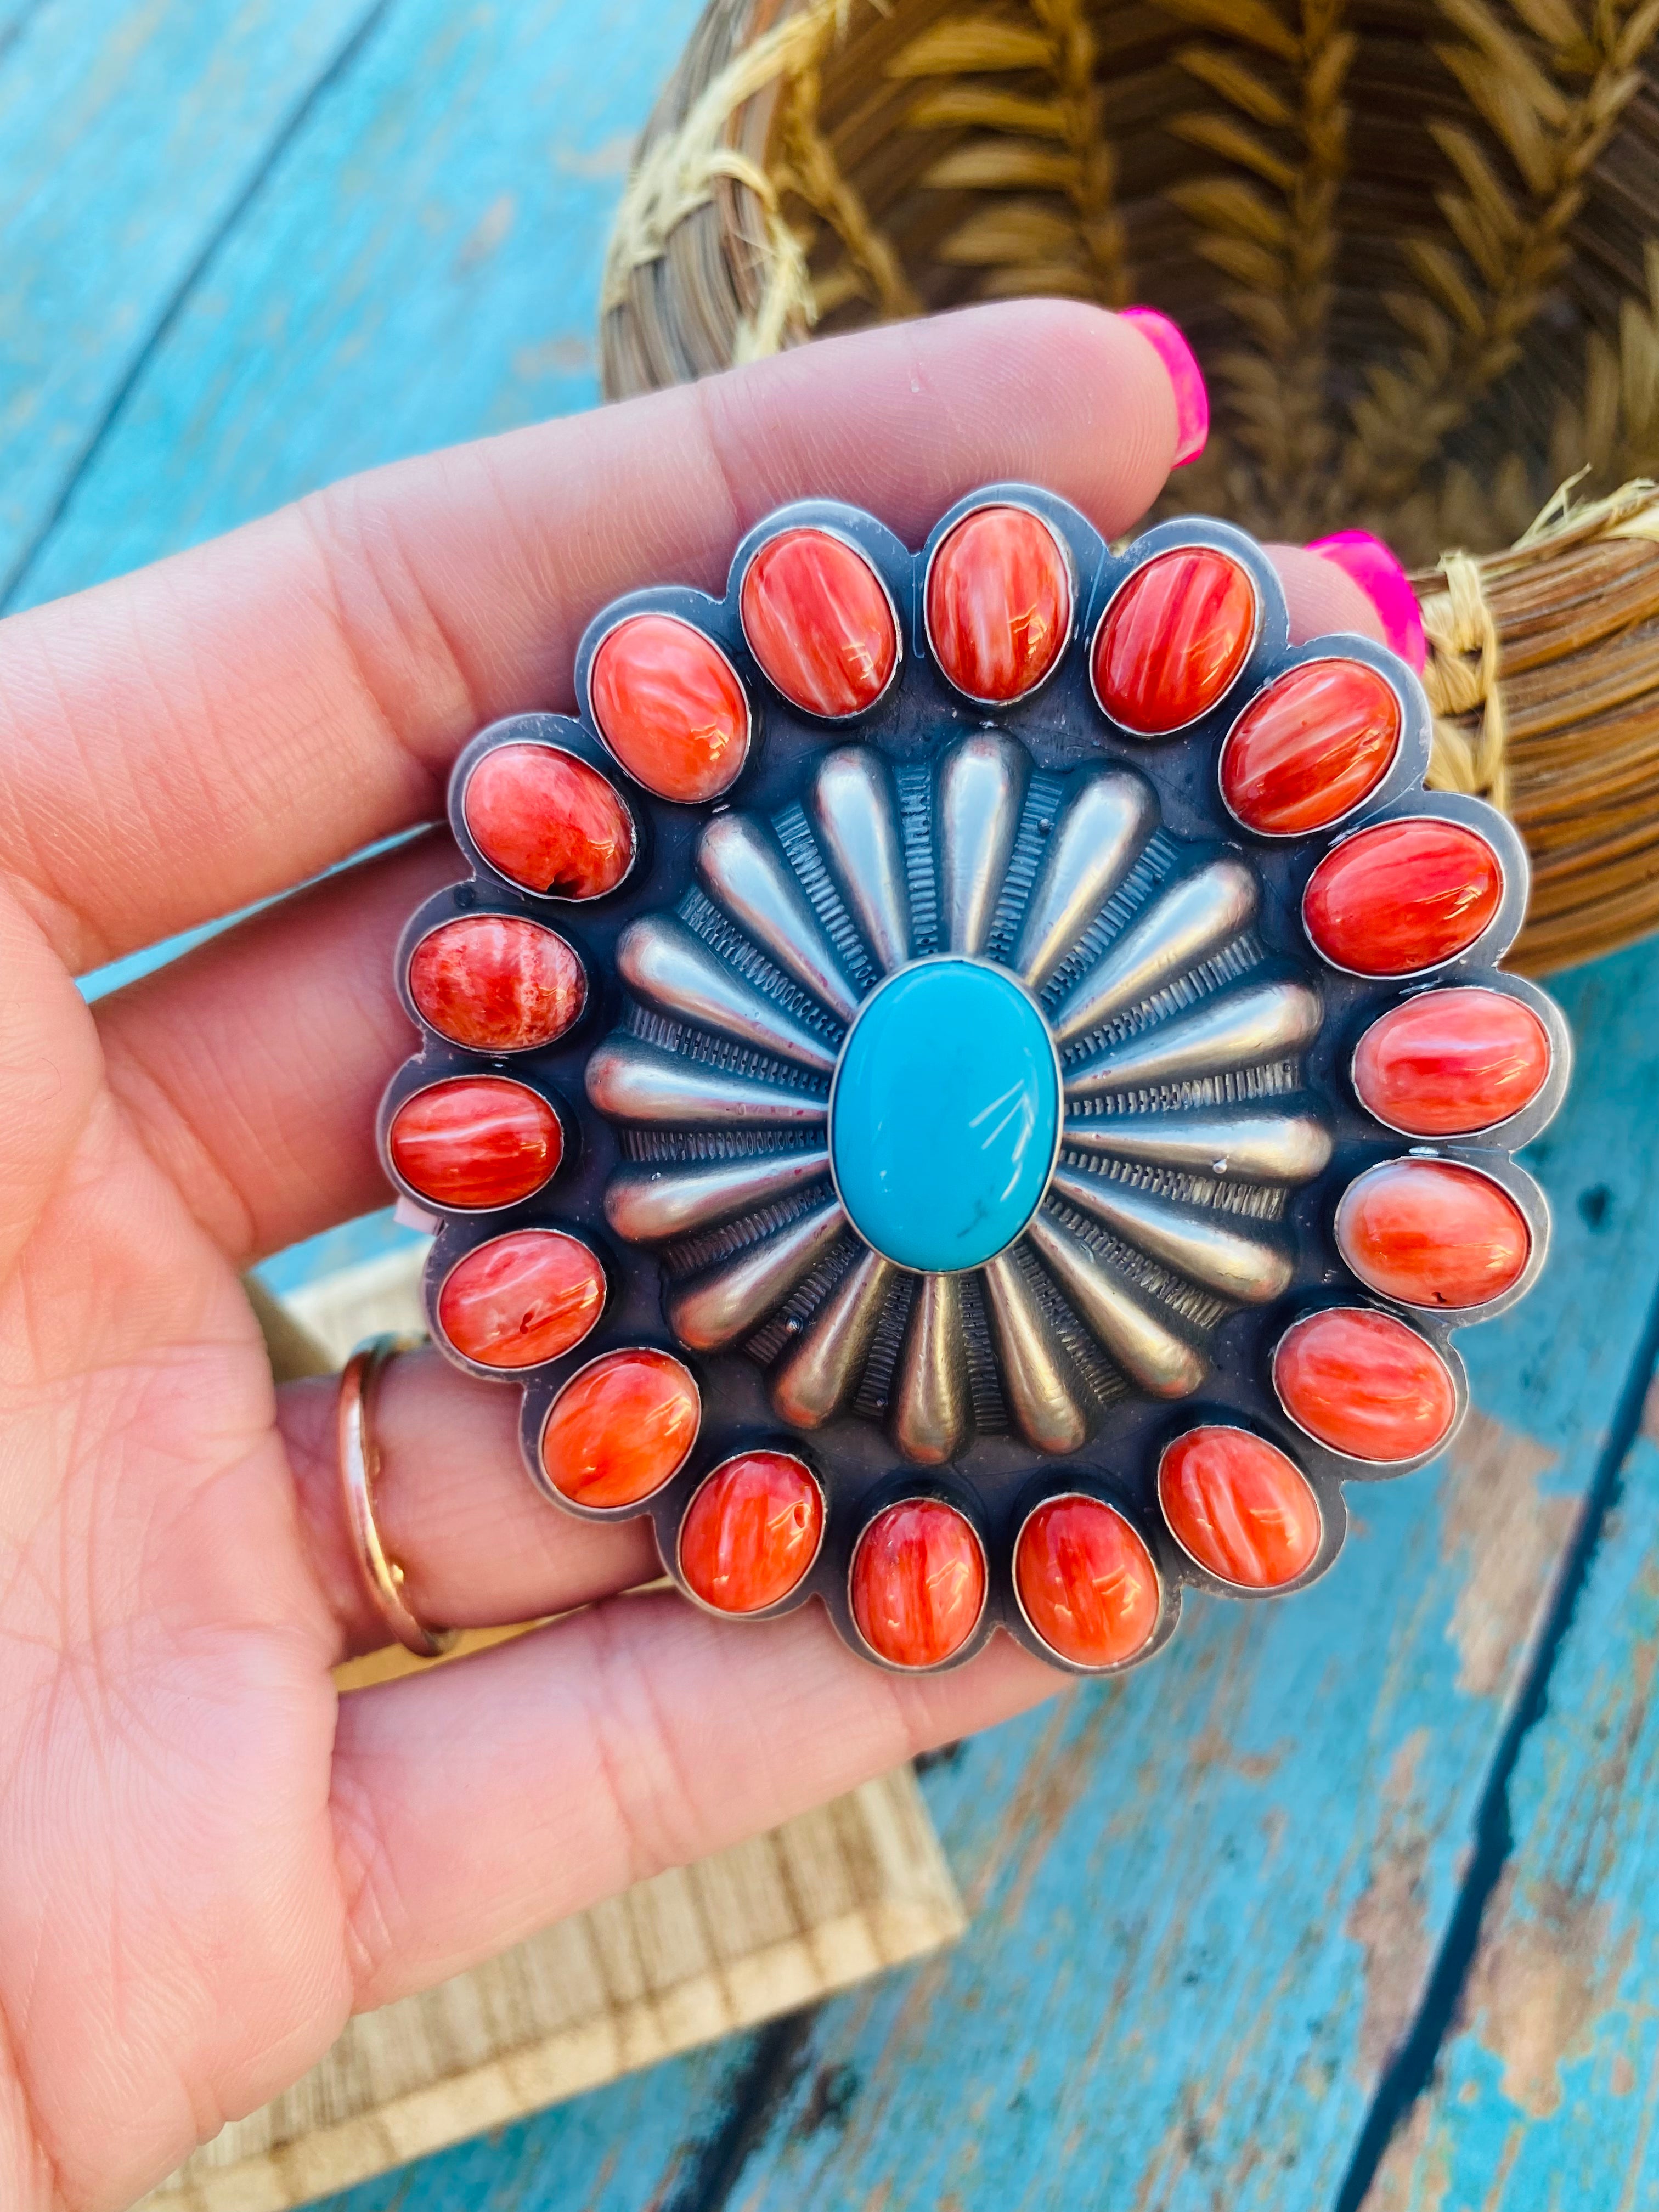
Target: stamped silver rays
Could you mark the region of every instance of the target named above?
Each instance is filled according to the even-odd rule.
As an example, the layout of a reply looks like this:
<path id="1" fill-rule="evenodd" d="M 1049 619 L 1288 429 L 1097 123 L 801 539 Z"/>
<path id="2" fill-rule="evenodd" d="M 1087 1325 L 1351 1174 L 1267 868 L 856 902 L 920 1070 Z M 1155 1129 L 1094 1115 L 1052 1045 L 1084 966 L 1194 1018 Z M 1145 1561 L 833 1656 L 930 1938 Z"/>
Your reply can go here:
<path id="1" fill-rule="evenodd" d="M 610 1226 L 624 1241 L 663 1248 L 671 1328 L 693 1352 L 743 1347 L 766 1365 L 771 1403 L 783 1421 L 808 1431 L 848 1411 L 883 1423 L 907 1460 L 942 1464 L 978 1434 L 1012 1434 L 1045 1455 L 1075 1452 L 1126 1391 L 1176 1400 L 1200 1389 L 1214 1330 L 1231 1310 L 1280 1297 L 1293 1271 L 1279 1224 L 1289 1191 L 1326 1167 L 1332 1136 L 1303 1087 L 1300 1058 L 1322 1020 L 1316 990 L 1274 969 L 1253 934 L 1258 883 L 1238 857 L 1172 837 L 1146 781 L 1118 765 L 1048 774 L 1006 734 L 976 732 L 932 762 L 894 765 L 861 744 L 827 751 L 803 799 L 771 818 L 728 811 L 708 823 L 696 851 L 697 883 L 675 909 L 636 920 L 619 941 L 617 968 L 630 997 L 625 1023 L 589 1059 L 589 1097 L 618 1127 L 623 1161 L 605 1193 Z M 983 1082 L 985 1109 L 952 1118 L 981 1131 L 981 1152 L 928 1159 L 925 1096 L 904 1109 L 919 1065 L 940 1083 Z"/>

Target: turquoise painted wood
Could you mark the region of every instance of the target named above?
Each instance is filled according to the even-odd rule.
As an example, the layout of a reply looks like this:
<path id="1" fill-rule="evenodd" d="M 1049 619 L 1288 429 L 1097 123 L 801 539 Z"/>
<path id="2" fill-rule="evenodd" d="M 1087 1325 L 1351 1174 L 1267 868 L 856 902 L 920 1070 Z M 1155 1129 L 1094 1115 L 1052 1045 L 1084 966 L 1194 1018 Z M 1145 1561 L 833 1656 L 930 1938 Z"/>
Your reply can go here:
<path id="1" fill-rule="evenodd" d="M 1317 2207 L 1334 2204 L 1389 2055 L 1412 2023 L 1466 1878 L 1474 1818 L 1615 1408 L 1642 1367 L 1659 1280 L 1659 1162 L 1648 1156 L 1659 1048 L 1659 955 L 1637 951 L 1575 977 L 1565 994 L 1584 1056 L 1578 1089 L 1534 1163 L 1558 1209 L 1559 1255 L 1543 1288 L 1504 1324 L 1466 1339 L 1480 1418 L 1443 1471 L 1358 1494 L 1353 1540 L 1331 1577 L 1288 1606 L 1197 1606 L 1164 1661 L 964 1747 L 926 1784 L 976 1918 L 957 1952 L 786 2027 L 696 2055 L 333 2200 L 335 2212 L 565 2212 L 565 2208 L 901 2207 Z M 590 402 L 599 260 L 630 140 L 695 14 L 692 0 L 307 0 L 280 12 L 252 0 L 22 0 L 0 20 L 0 214 L 7 246 L 0 357 L 0 562 L 22 605 L 154 557 L 360 465 Z M 1517 1852 L 1477 1963 L 1475 1994 L 1510 1983 L 1558 1996 L 1559 2105 L 1478 2019 L 1444 2043 L 1443 2081 L 1389 2156 L 1373 2203 L 1473 2207 L 1503 2173 L 1504 2212 L 1658 2202 L 1648 2148 L 1640 1797 L 1648 1717 L 1619 1682 L 1644 1680 L 1650 1542 L 1627 1504 L 1594 1565 L 1600 1591 L 1558 1660 L 1560 1700 L 1528 1738 L 1516 1785 Z M 368 1249 L 383 1228 L 355 1224 L 276 1264 L 278 1280 Z M 1549 1950 L 1562 1896 L 1585 1939 Z M 1595 1960 L 1578 2014 L 1571 1962 Z"/>
<path id="2" fill-rule="evenodd" d="M 1365 2212 L 1522 2212 L 1556 2204 L 1650 2208 L 1659 2203 L 1656 2102 L 1659 2090 L 1659 1402 L 1650 1396 L 1640 1433 L 1620 1468 L 1620 1492 L 1549 1684 L 1547 1709 L 1524 1742 L 1509 1800 L 1515 1844 L 1485 1914 L 1458 2022 L 1444 2044 L 1431 2087 L 1397 2129 Z"/>
<path id="3" fill-rule="evenodd" d="M 0 595 L 26 562 L 120 394 L 213 240 L 372 10 L 368 0 L 16 0 L 0 28 Z"/>
<path id="4" fill-rule="evenodd" d="M 260 188 L 223 239 L 145 362 L 47 542 L 19 584 L 18 604 L 54 596 L 217 532 L 354 470 L 595 402 L 594 313 L 605 241 L 633 143 L 666 64 L 696 13 L 686 0 L 384 0 L 369 36 L 316 94 L 301 126 L 276 143 Z M 288 33 L 276 10 L 267 32 L 273 62 Z M 174 160 L 173 195 L 189 186 L 189 165 Z M 194 0 L 152 0 L 151 4 L 191 16 Z"/>

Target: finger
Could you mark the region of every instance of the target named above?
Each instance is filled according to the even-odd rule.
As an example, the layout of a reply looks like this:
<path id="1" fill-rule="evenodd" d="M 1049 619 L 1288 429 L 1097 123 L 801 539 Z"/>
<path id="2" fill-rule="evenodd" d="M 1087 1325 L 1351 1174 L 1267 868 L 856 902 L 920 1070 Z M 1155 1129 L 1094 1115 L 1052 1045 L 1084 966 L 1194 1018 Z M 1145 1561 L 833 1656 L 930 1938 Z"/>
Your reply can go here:
<path id="1" fill-rule="evenodd" d="M 592 1602 L 657 1578 L 662 1571 L 647 1520 L 613 1525 L 585 1521 L 559 1510 L 535 1489 L 522 1462 L 518 1439 L 519 1392 L 462 1376 L 429 1350 L 398 1358 L 384 1369 L 371 1411 L 380 1467 L 374 1498 L 375 1522 L 388 1555 L 404 1570 L 404 1595 L 418 1620 L 437 1627 L 483 1627 L 532 1620 Z M 279 1425 L 289 1457 L 313 1570 L 339 1625 L 338 1659 L 385 1646 L 390 1635 L 368 1595 L 343 1507 L 336 1427 L 338 1380 L 331 1376 L 284 1385 L 278 1394 Z"/>
<path id="2" fill-rule="evenodd" d="M 732 547 L 749 525 L 784 500 L 810 493 L 845 497 L 874 510 L 909 541 L 972 485 L 999 476 L 1032 478 L 1066 493 L 1111 535 L 1142 513 L 1165 477 L 1179 436 L 1172 386 L 1156 349 L 1129 323 L 1079 305 L 1048 301 L 988 307 L 833 340 L 585 417 L 537 427 L 356 478 L 221 540 L 6 624 L 0 727 L 0 868 L 24 886 L 65 956 L 80 969 L 282 889 L 380 836 L 439 812 L 443 771 L 473 729 L 508 711 L 569 704 L 574 646 L 591 614 L 624 588 L 665 579 L 719 587 Z"/>
<path id="3" fill-rule="evenodd" d="M 434 836 L 338 875 L 225 933 L 167 968 L 100 1002 L 99 1013 L 112 1088 L 203 1223 L 240 1266 L 385 1201 L 388 1188 L 372 1143 L 375 1105 L 385 1080 L 414 1041 L 392 984 L 392 953 L 403 924 L 424 896 L 460 872 L 461 863 L 447 837 Z M 1297 640 L 1342 629 L 1378 635 L 1377 612 L 1362 589 L 1334 565 L 1297 548 L 1275 547 Z"/>
<path id="4" fill-rule="evenodd" d="M 239 1268 L 321 1229 L 386 1203 L 392 1193 L 376 1156 L 374 1124 L 380 1089 L 417 1039 L 392 984 L 394 948 L 410 915 L 428 896 L 465 871 L 447 833 L 429 833 L 282 901 L 95 1005 L 109 1085 L 133 1126 L 203 1224 Z"/>
<path id="5" fill-rule="evenodd" d="M 623 1887 L 768 1829 L 934 1746 L 1010 1716 L 1058 1688 L 1055 1673 L 1000 1635 L 963 1668 L 938 1676 L 896 1677 L 869 1665 L 842 1647 L 817 1603 L 775 1622 L 742 1624 L 705 1618 L 674 1592 L 617 1599 L 573 1619 L 422 1677 L 359 1692 L 341 1700 L 332 1792 L 336 1835 L 356 1948 L 356 2004 L 368 2008 L 426 1986 Z"/>
<path id="6" fill-rule="evenodd" d="M 1282 577 L 1290 608 L 1291 641 L 1297 644 L 1321 635 L 1344 631 L 1356 632 L 1382 644 L 1389 642 L 1386 624 L 1376 604 L 1354 577 L 1328 559 L 1306 548 L 1273 543 L 1264 548 Z"/>
<path id="7" fill-rule="evenodd" d="M 49 1204 L 62 1192 L 73 1158 L 99 1103 L 101 1073 L 96 1037 L 84 1006 L 33 919 L 0 887 L 0 1282 L 8 1278 Z"/>

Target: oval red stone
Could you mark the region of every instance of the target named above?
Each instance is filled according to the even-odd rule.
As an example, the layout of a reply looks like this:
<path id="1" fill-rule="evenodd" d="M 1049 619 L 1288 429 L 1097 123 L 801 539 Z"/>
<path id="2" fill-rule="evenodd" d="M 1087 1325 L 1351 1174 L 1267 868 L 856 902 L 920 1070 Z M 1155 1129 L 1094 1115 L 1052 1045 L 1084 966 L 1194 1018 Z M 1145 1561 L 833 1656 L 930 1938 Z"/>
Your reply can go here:
<path id="1" fill-rule="evenodd" d="M 1459 1310 L 1479 1305 L 1505 1293 L 1523 1273 L 1531 1253 L 1531 1232 L 1519 1206 L 1495 1181 L 1475 1170 L 1451 1162 L 1405 1158 L 1384 1163 L 1358 1177 L 1343 1195 L 1336 1216 L 1337 1243 L 1342 1258 L 1356 1276 L 1377 1292 L 1413 1306 Z"/>
<path id="2" fill-rule="evenodd" d="M 1121 1665 L 1145 1648 L 1158 1626 L 1161 1596 L 1156 1568 L 1146 1544 L 1123 1516 L 1100 1500 L 1076 1494 L 1048 1499 L 1027 1516 L 1016 1543 L 1013 1570 L 1018 1596 L 1029 1623 L 1041 1640 L 1066 1661 L 1081 1667 L 1106 1668 Z"/>
<path id="3" fill-rule="evenodd" d="M 1407 1462 L 1437 1447 L 1449 1432 L 1455 1415 L 1455 1389 L 1450 1371 L 1434 1347 L 1395 1316 L 1359 1308 L 1334 1308 L 1296 1322 L 1281 1339 L 1273 1356 L 1273 1382 L 1284 1408 L 1304 1430 L 1329 1449 L 1353 1458 L 1380 1463 Z"/>
<path id="4" fill-rule="evenodd" d="M 633 822 L 617 792 L 592 766 L 559 749 L 539 744 L 514 742 L 495 747 L 482 757 L 468 777 L 462 806 L 466 825 L 484 859 L 510 882 L 542 894 L 577 900 L 593 899 L 617 888 L 632 867 L 635 845 Z"/>
<path id="5" fill-rule="evenodd" d="M 1158 1485 L 1160 1505 L 1172 1533 L 1190 1557 L 1219 1579 L 1240 1588 L 1261 1589 L 1281 1587 L 1300 1577 L 1318 1553 L 1323 1529 L 1318 1500 L 1302 1473 L 1285 1453 L 1259 1437 L 1237 1428 L 1218 1425 L 1192 1429 L 1167 1446 L 1159 1462 Z"/>
<path id="6" fill-rule="evenodd" d="M 1362 662 L 1332 658 L 1304 664 L 1282 675 L 1246 706 L 1224 743 L 1218 768 L 1223 796 L 1237 820 L 1266 835 L 1294 836 L 1331 826 L 1374 791 L 1387 775 L 1399 750 L 1403 717 L 1399 697 L 1381 672 Z"/>
<path id="7" fill-rule="evenodd" d="M 389 1155 L 398 1176 L 422 1197 L 439 1208 L 472 1211 L 497 1208 L 523 1201 L 546 1183 L 560 1164 L 563 1139 L 558 1119 L 547 1102 L 523 1084 L 497 1077 L 459 1077 L 433 1085 L 405 1099 L 392 1115 L 387 1136 Z"/>
<path id="8" fill-rule="evenodd" d="M 701 1402 L 696 1383 L 684 1364 L 662 1350 L 641 1347 L 606 1353 L 580 1370 L 557 1394 L 544 1424 L 540 1443 L 541 1464 L 553 1489 L 574 1504 L 598 1510 L 636 1506 L 665 1486 L 691 1453 L 700 1427 Z"/>
<path id="9" fill-rule="evenodd" d="M 1403 976 L 1437 965 L 1468 950 L 1491 924 L 1503 899 L 1504 882 L 1498 855 L 1485 838 L 1462 823 L 1414 815 L 1358 830 L 1324 857 L 1312 874 L 1304 896 L 1303 912 L 1308 935 L 1317 950 L 1337 966 L 1366 975 Z"/>
<path id="10" fill-rule="evenodd" d="M 1114 596 L 1098 627 L 1091 659 L 1095 696 L 1104 711 L 1132 733 L 1155 737 L 1181 729 L 1213 708 L 1241 673 L 1255 641 L 1259 605 L 1254 580 L 1241 563 L 1213 548 L 1188 548 L 1158 555 L 1133 572 Z"/>
<path id="11" fill-rule="evenodd" d="M 578 1020 L 586 1000 L 586 978 L 578 954 L 556 932 L 524 917 L 477 913 L 453 920 L 429 932 L 414 948 L 408 967 L 409 994 L 423 1021 L 446 1039 L 467 1049 L 494 1054 L 536 1049 L 553 1042 Z"/>
<path id="12" fill-rule="evenodd" d="M 850 1580 L 851 1607 L 857 1630 L 872 1650 L 895 1666 L 919 1668 L 937 1666 L 961 1650 L 972 1636 L 984 1609 L 987 1580 L 985 1556 L 979 1537 L 963 1515 L 939 1499 L 918 1498 L 896 1503 L 877 1516 L 860 1534 L 854 1554 Z"/>
<path id="13" fill-rule="evenodd" d="M 699 1487 L 681 1525 L 678 1558 L 684 1579 L 695 1595 L 718 1611 L 743 1614 L 760 1612 L 779 1602 L 798 1586 L 816 1558 L 823 1530 L 823 1504 L 820 1489 L 804 1462 L 775 1450 L 739 1455 L 715 1468 Z"/>
<path id="14" fill-rule="evenodd" d="M 898 659 L 898 630 L 889 596 L 871 562 L 855 548 L 825 530 L 805 527 L 785 531 L 761 548 L 747 567 L 740 592 L 740 615 L 746 641 L 759 665 L 785 698 L 808 713 L 829 719 L 860 713 L 878 701 L 890 679 Z"/>
<path id="15" fill-rule="evenodd" d="M 740 679 L 723 652 L 709 637 L 686 621 L 663 614 L 640 614 L 622 620 L 602 641 L 589 667 L 589 689 L 592 715 L 605 742 L 629 774 L 659 797 L 687 804 L 706 802 L 730 789 L 744 767 L 750 740 L 750 711 Z"/>
<path id="16" fill-rule="evenodd" d="M 1073 597 L 1069 562 L 1054 534 L 1034 513 L 1012 506 L 992 505 L 975 510 L 953 526 L 937 547 L 929 565 L 926 587 L 926 623 L 930 645 L 945 676 L 958 690 L 975 701 L 1003 704 L 1018 700 L 1038 686 L 1055 666 L 1070 634 Z"/>
<path id="17" fill-rule="evenodd" d="M 1361 1103 L 1377 1120 L 1407 1134 L 1433 1137 L 1472 1133 L 1495 1127 L 1521 1111 L 1537 1097 L 1550 1073 L 1552 1054 L 1548 1032 L 1532 1009 L 1509 994 L 1471 986 L 1425 993 L 1384 1013 L 1362 1036 L 1353 1059 L 1353 1083 Z"/>
<path id="18" fill-rule="evenodd" d="M 437 1303 L 437 1320 L 450 1344 L 465 1357 L 493 1369 L 521 1370 L 547 1362 L 571 1350 L 594 1327 L 604 1307 L 606 1284 L 596 1255 L 577 1239 L 556 1230 L 531 1229 L 509 1232 L 483 1243 L 459 1261 L 444 1281 Z"/>

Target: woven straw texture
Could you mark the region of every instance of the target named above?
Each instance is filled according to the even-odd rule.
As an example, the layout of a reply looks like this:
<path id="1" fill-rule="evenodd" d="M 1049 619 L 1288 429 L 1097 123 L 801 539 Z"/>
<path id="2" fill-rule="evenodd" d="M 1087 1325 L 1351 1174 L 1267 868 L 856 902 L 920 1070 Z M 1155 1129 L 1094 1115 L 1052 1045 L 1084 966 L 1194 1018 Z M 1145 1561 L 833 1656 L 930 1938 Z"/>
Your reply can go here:
<path id="1" fill-rule="evenodd" d="M 1419 565 L 1438 730 L 1433 781 L 1492 796 L 1515 816 L 1534 859 L 1534 899 L 1516 960 L 1537 971 L 1596 954 L 1659 925 L 1659 498 L 1644 479 L 1659 474 L 1659 0 L 712 0 L 648 127 L 612 240 L 601 309 L 604 381 L 612 397 L 690 379 L 823 333 L 983 299 L 1047 293 L 1160 307 L 1181 322 L 1205 366 L 1215 415 L 1206 453 L 1176 478 L 1164 511 L 1222 514 L 1261 535 L 1300 539 L 1365 526 Z"/>

